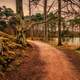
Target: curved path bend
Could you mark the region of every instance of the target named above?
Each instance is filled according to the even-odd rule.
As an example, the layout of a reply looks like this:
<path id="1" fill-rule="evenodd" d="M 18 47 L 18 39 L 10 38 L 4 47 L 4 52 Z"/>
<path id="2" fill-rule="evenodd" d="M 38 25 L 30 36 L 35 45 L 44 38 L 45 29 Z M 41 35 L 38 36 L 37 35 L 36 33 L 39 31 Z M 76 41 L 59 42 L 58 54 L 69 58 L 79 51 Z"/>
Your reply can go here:
<path id="1" fill-rule="evenodd" d="M 66 53 L 64 53 L 57 49 L 53 47 L 52 47 L 49 45 L 48 44 L 37 41 L 29 41 L 37 47 L 34 47 L 34 52 L 38 54 L 34 57 L 36 58 L 31 59 L 33 60 L 28 62 L 26 61 L 27 59 L 24 61 L 24 64 L 22 64 L 19 70 L 15 75 L 13 74 L 11 75 L 16 76 L 17 74 L 17 77 L 13 77 L 15 78 L 11 80 L 80 80 L 80 73 L 78 73 L 78 72 L 73 64 L 70 62 L 65 54 Z M 10 80 L 9 78 L 8 80 Z M 10 76 L 9 77 L 10 79 Z"/>

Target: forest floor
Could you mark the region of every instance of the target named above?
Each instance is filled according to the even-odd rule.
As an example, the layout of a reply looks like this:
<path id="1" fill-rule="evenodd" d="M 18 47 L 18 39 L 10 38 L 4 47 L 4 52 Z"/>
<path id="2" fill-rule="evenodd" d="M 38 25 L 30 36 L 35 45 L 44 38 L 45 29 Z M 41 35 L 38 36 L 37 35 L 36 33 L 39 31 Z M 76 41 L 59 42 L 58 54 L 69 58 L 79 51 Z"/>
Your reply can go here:
<path id="1" fill-rule="evenodd" d="M 32 46 L 32 48 L 30 48 L 26 51 L 26 55 L 23 60 L 22 64 L 19 66 L 17 70 L 11 71 L 5 73 L 5 80 L 80 80 L 80 57 L 77 53 L 72 50 L 67 49 L 63 48 L 55 48 L 50 45 L 47 44 L 39 41 L 30 41 L 30 43 Z"/>

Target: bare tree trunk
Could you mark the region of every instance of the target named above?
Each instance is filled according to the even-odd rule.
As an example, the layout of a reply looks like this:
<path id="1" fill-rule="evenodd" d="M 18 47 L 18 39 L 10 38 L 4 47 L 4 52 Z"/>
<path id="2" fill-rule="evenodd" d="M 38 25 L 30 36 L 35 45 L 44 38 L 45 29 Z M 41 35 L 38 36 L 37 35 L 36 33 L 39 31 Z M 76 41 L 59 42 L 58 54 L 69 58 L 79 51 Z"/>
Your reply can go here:
<path id="1" fill-rule="evenodd" d="M 31 0 L 29 0 L 29 17 L 31 23 Z M 33 39 L 33 28 L 31 28 L 30 34 L 32 41 Z"/>
<path id="2" fill-rule="evenodd" d="M 16 10 L 17 14 L 18 14 L 23 18 L 24 17 L 23 8 L 23 0 L 16 0 Z"/>
<path id="3" fill-rule="evenodd" d="M 24 18 L 23 11 L 23 0 L 16 0 L 16 7 L 17 17 L 16 17 L 18 20 L 16 30 L 16 35 L 17 43 L 22 44 L 22 46 L 26 46 L 26 41 L 25 30 L 24 26 L 25 28 L 25 23 L 23 19 Z"/>
<path id="4" fill-rule="evenodd" d="M 61 40 L 61 0 L 58 0 L 58 46 L 61 46 L 62 45 Z"/>
<path id="5" fill-rule="evenodd" d="M 29 0 L 29 15 L 31 18 L 31 1 Z"/>
<path id="6" fill-rule="evenodd" d="M 45 24 L 44 31 L 44 37 L 47 42 L 48 37 L 47 28 L 47 0 L 44 0 L 44 18 L 45 22 L 44 26 Z"/>
<path id="7" fill-rule="evenodd" d="M 16 31 L 16 37 L 17 43 L 22 44 L 22 46 L 26 46 L 27 42 L 26 44 L 26 38 L 25 29 L 27 29 L 23 26 L 25 26 L 25 21 L 20 17 L 17 18 L 20 20 L 18 24 L 17 22 Z"/>

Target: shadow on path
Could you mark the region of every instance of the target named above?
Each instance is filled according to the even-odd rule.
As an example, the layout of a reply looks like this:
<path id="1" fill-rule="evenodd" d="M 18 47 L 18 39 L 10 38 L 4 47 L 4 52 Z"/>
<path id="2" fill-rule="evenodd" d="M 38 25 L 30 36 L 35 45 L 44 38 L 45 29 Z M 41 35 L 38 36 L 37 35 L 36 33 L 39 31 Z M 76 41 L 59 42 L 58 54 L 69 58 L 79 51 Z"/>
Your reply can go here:
<path id="1" fill-rule="evenodd" d="M 6 75 L 6 77 L 7 75 L 6 80 L 42 80 L 42 78 L 48 73 L 45 71 L 45 67 L 46 63 L 42 60 L 41 60 L 39 52 L 40 52 L 38 46 L 37 46 L 33 44 L 32 43 L 33 47 L 33 48 L 26 52 L 28 53 L 25 54 L 30 54 L 28 55 L 32 58 L 29 58 L 25 57 L 22 64 L 21 65 L 18 70 L 19 71 L 12 71 L 7 73 Z"/>
<path id="2" fill-rule="evenodd" d="M 75 67 L 78 72 L 80 72 L 80 54 L 76 52 L 73 50 L 62 48 L 58 48 L 61 52 L 65 54 L 68 59 Z"/>

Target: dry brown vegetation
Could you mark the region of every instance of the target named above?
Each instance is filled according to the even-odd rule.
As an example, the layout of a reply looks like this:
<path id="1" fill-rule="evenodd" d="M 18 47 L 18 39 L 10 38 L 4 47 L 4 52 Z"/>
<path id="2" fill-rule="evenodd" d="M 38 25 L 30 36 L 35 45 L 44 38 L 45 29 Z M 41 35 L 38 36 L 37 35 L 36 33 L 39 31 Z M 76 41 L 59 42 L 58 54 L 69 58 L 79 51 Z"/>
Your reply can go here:
<path id="1" fill-rule="evenodd" d="M 5 73 L 3 72 L 9 71 L 17 68 L 15 67 L 19 65 L 20 65 L 22 61 L 22 59 L 27 48 L 27 47 L 24 48 L 21 44 L 17 44 L 16 41 L 16 37 L 15 37 L 11 35 L 9 35 L 3 32 L 0 32 L 0 50 L 1 48 L 0 53 L 0 71 L 1 75 L 0 76 L 3 75 L 2 72 Z M 0 78 L 0 80 L 1 80 L 1 79 Z"/>

